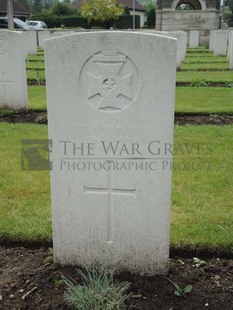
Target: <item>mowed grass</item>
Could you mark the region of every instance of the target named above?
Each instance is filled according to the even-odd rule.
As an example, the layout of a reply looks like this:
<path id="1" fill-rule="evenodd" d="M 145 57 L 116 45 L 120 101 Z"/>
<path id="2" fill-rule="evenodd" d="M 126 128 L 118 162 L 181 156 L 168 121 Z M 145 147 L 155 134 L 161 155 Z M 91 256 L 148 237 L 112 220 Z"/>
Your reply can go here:
<path id="1" fill-rule="evenodd" d="M 233 159 L 232 155 L 233 147 L 232 142 L 233 126 L 176 126 L 175 131 L 175 149 L 178 150 L 174 155 L 173 186 L 172 199 L 171 244 L 177 247 L 184 246 L 207 246 L 211 248 L 219 247 L 228 250 L 233 249 L 233 201 L 232 197 L 233 179 Z M 20 140 L 25 138 L 38 139 L 47 139 L 47 127 L 43 125 L 15 124 L 0 123 L 1 140 L 0 183 L 2 191 L 0 207 L 0 238 L 5 238 L 13 240 L 46 240 L 50 241 L 52 237 L 51 224 L 50 196 L 49 173 L 45 171 L 21 171 Z M 194 147 L 190 154 L 180 152 L 179 144 L 184 147 L 185 143 Z M 202 155 L 197 155 L 197 144 L 202 144 Z M 190 166 L 200 164 L 200 171 Z M 208 144 L 211 152 L 206 149 L 205 144 Z"/>
<path id="2" fill-rule="evenodd" d="M 171 238 L 172 245 L 179 247 L 183 245 L 199 246 L 218 247 L 224 248 L 233 251 L 233 194 L 232 190 L 233 186 L 233 158 L 232 154 L 233 150 L 233 126 L 182 126 L 175 128 L 175 144 L 178 143 L 191 145 L 199 144 L 203 144 L 202 153 L 205 154 L 205 145 L 209 145 L 213 152 L 202 156 L 192 153 L 195 158 L 200 157 L 199 159 L 190 160 L 186 154 L 187 160 L 174 159 L 173 178 L 172 213 Z M 203 170 L 194 170 L 198 163 Z M 182 169 L 186 164 L 186 170 Z"/>
<path id="3" fill-rule="evenodd" d="M 176 112 L 191 113 L 199 113 L 226 114 L 233 114 L 233 88 L 226 88 L 214 87 L 216 88 L 208 87 L 176 87 L 176 101 L 175 110 Z"/>
<path id="4" fill-rule="evenodd" d="M 176 77 L 177 82 L 193 82 L 196 80 L 200 80 L 208 82 L 222 82 L 233 83 L 233 71 L 217 71 L 219 72 L 213 71 L 215 72 L 207 71 L 178 71 Z"/>
<path id="5" fill-rule="evenodd" d="M 224 88 L 192 87 L 176 87 L 176 101 L 175 110 L 176 112 L 191 113 L 208 113 L 219 114 L 223 113 L 228 114 L 233 114 L 233 88 Z M 29 104 L 29 110 L 42 110 L 46 111 L 46 86 L 28 86 Z"/>
<path id="6" fill-rule="evenodd" d="M 30 60 L 37 62 L 36 61 L 42 62 L 40 61 L 44 61 L 44 55 L 42 54 L 43 55 L 38 54 L 36 55 L 29 55 L 27 58 L 27 60 L 31 61 Z"/>
<path id="7" fill-rule="evenodd" d="M 36 125 L 17 125 L 1 123 L 0 126 L 1 147 L 0 180 L 1 184 L 0 211 L 0 238 L 6 238 L 14 240 L 28 240 L 32 241 L 47 240 L 51 240 L 51 222 L 49 172 L 45 171 L 35 172 L 37 171 L 21 171 L 21 139 L 26 139 L 30 138 L 37 139 L 42 139 L 47 138 L 47 127 Z"/>
<path id="8" fill-rule="evenodd" d="M 36 70 L 27 70 L 26 72 L 28 81 L 29 80 L 44 81 L 45 81 L 45 70 L 38 70 L 34 69 Z"/>
<path id="9" fill-rule="evenodd" d="M 200 54 L 196 53 L 195 56 L 193 56 L 189 57 L 189 54 L 186 54 L 186 57 L 184 63 L 211 63 L 215 62 L 214 63 L 218 62 L 222 63 L 224 62 L 228 62 L 227 57 L 225 56 L 204 56 L 206 57 L 202 56 L 200 57 L 201 52 Z"/>
<path id="10" fill-rule="evenodd" d="M 192 82 L 196 80 L 202 80 L 208 82 L 232 82 L 233 84 L 233 71 L 221 71 L 215 72 L 207 71 L 201 72 L 203 71 L 180 71 L 178 72 L 177 73 L 177 82 Z M 34 69 L 36 70 L 27 70 L 27 79 L 32 80 L 37 80 L 44 81 L 45 79 L 45 71 L 43 70 L 38 70 Z"/>
<path id="11" fill-rule="evenodd" d="M 198 58 L 199 57 L 212 57 L 213 55 L 213 53 L 208 51 L 203 52 L 203 51 L 200 52 L 196 51 L 192 52 L 188 51 L 186 55 L 188 57 L 196 57 L 198 53 Z"/>
<path id="12" fill-rule="evenodd" d="M 28 86 L 28 95 L 29 103 L 28 101 L 29 109 L 32 110 L 39 110 L 46 111 L 47 108 L 46 103 L 46 87 L 44 86 Z"/>
<path id="13" fill-rule="evenodd" d="M 42 62 L 26 62 L 26 68 L 29 69 L 45 69 L 45 65 L 44 62 L 40 61 Z"/>
<path id="14" fill-rule="evenodd" d="M 222 63 L 218 62 L 220 63 L 198 63 L 192 64 L 194 63 L 182 63 L 181 68 L 181 70 L 185 69 L 186 70 L 206 69 L 218 69 L 216 70 L 223 69 L 228 69 L 229 71 L 229 63 L 225 62 L 226 63 Z"/>

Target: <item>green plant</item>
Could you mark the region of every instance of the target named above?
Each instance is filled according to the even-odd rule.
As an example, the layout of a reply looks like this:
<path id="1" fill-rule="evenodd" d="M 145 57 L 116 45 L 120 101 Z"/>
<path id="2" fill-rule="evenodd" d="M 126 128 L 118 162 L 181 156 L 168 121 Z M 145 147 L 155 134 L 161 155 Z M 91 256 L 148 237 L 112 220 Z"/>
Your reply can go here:
<path id="1" fill-rule="evenodd" d="M 176 261 L 182 265 L 186 264 L 185 263 L 182 259 L 179 259 Z"/>
<path id="2" fill-rule="evenodd" d="M 54 249 L 50 248 L 49 247 L 47 257 L 45 258 L 45 262 L 48 263 L 52 263 L 53 261 L 53 250 Z"/>
<path id="3" fill-rule="evenodd" d="M 62 288 L 63 283 L 64 285 L 64 280 L 60 279 L 56 280 L 55 279 L 54 286 L 59 289 L 61 286 Z"/>
<path id="4" fill-rule="evenodd" d="M 203 87 L 208 86 L 208 84 L 205 80 L 200 78 L 195 78 L 197 79 L 193 79 L 191 83 L 192 87 Z"/>
<path id="5" fill-rule="evenodd" d="M 82 5 L 80 10 L 81 10 L 82 15 L 87 19 L 89 23 L 94 20 L 94 21 L 98 21 L 102 23 L 104 27 L 105 28 L 106 28 L 108 23 L 111 19 L 116 20 L 121 16 L 124 14 L 124 10 L 123 6 L 119 5 L 116 4 L 115 0 L 92 0 L 87 2 L 86 2 Z"/>
<path id="6" fill-rule="evenodd" d="M 193 260 L 193 266 L 197 267 L 198 268 L 206 264 L 206 262 L 196 257 L 194 257 Z"/>
<path id="7" fill-rule="evenodd" d="M 226 82 L 225 85 L 225 87 L 229 88 L 233 88 L 233 83 L 231 82 Z"/>
<path id="8" fill-rule="evenodd" d="M 156 3 L 152 0 L 148 1 L 147 1 L 144 6 L 145 6 L 147 19 L 146 25 L 149 27 L 155 27 L 156 21 Z"/>
<path id="9" fill-rule="evenodd" d="M 62 2 L 58 2 L 54 4 L 51 9 L 52 14 L 58 16 L 70 15 L 77 14 L 77 9 L 70 4 L 68 3 Z"/>
<path id="10" fill-rule="evenodd" d="M 176 283 L 171 280 L 167 278 L 169 282 L 170 282 L 174 285 L 175 289 L 174 294 L 179 297 L 185 296 L 186 294 L 191 292 L 192 288 L 192 285 L 188 285 L 183 288 Z"/>
<path id="11" fill-rule="evenodd" d="M 125 302 L 129 297 L 126 293 L 129 287 L 129 283 L 125 282 L 121 283 L 113 283 L 113 275 L 110 271 L 102 270 L 99 272 L 95 269 L 90 270 L 86 269 L 86 273 L 82 272 L 81 270 L 77 270 L 82 279 L 83 283 L 82 286 L 72 279 L 64 278 L 64 281 L 68 288 L 68 292 L 66 292 L 64 298 L 68 305 L 72 308 L 76 310 L 117 310 L 119 306 Z"/>
<path id="12" fill-rule="evenodd" d="M 35 70 L 36 72 L 36 79 L 38 83 L 38 85 L 42 85 L 41 84 L 40 71 L 39 70 Z"/>

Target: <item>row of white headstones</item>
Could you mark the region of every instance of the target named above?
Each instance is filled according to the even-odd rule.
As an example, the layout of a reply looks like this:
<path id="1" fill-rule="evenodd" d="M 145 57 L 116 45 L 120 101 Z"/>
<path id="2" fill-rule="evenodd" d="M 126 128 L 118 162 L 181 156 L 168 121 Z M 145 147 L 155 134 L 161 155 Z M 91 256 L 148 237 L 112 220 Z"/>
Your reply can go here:
<path id="1" fill-rule="evenodd" d="M 27 31 L 22 33 L 2 30 L 0 33 L 0 85 L 0 107 L 12 108 L 16 110 L 23 109 L 27 109 L 27 88 L 26 77 L 25 58 L 30 54 L 36 54 L 38 46 L 43 49 L 45 40 L 61 36 L 75 34 L 75 31 L 51 31 L 47 30 L 43 31 Z M 233 69 L 233 32 L 225 30 L 215 30 L 210 32 L 210 40 L 209 49 L 214 52 L 214 55 L 227 55 L 230 63 L 230 69 Z M 180 68 L 182 61 L 184 61 L 186 53 L 187 39 L 187 33 L 183 31 L 165 32 L 151 30 L 150 33 L 155 33 L 162 35 L 173 37 L 177 39 L 177 51 L 176 62 L 177 68 Z M 199 43 L 199 31 L 190 31 L 189 36 L 189 47 L 197 47 Z"/>
<path id="2" fill-rule="evenodd" d="M 168 269 L 171 192 L 171 172 L 172 154 L 170 150 L 173 142 L 174 112 L 176 69 L 180 58 L 184 59 L 186 47 L 185 35 L 181 32 L 159 35 L 153 32 L 107 31 L 101 31 L 65 36 L 45 41 L 46 82 L 49 138 L 52 142 L 52 152 L 49 159 L 52 163 L 51 178 L 51 190 L 54 257 L 56 262 L 63 264 L 101 265 L 118 270 L 128 270 L 145 274 L 166 273 Z M 21 34 L 5 31 L 0 33 L 0 59 L 2 72 L 1 83 L 11 83 L 11 91 L 4 87 L 4 99 L 13 98 L 16 105 L 21 101 L 23 88 L 25 89 L 22 102 L 18 107 L 26 106 L 26 82 L 24 48 Z"/>

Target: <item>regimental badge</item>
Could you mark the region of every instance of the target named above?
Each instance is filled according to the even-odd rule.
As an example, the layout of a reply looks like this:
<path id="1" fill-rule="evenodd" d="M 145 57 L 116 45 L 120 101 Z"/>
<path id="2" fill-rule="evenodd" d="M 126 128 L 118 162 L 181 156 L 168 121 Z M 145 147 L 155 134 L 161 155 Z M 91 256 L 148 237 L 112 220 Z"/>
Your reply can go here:
<path id="1" fill-rule="evenodd" d="M 85 97 L 91 106 L 98 110 L 106 112 L 117 112 L 129 107 L 136 99 L 139 89 L 139 82 L 138 71 L 135 65 L 129 57 L 120 52 L 112 46 L 110 42 L 108 42 L 102 51 L 95 54 L 88 58 L 82 68 L 80 78 L 81 87 Z"/>

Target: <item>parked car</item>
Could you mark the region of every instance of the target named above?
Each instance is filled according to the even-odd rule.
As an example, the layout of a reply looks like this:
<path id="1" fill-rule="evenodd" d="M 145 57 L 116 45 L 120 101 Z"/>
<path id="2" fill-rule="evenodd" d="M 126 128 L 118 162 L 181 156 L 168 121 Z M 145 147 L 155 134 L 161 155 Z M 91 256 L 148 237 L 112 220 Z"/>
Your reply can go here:
<path id="1" fill-rule="evenodd" d="M 30 29 L 30 28 L 26 23 L 21 20 L 17 18 L 15 18 L 13 19 L 14 23 L 14 27 L 15 29 L 26 30 Z M 0 28 L 8 28 L 8 18 L 6 17 L 0 17 Z"/>
<path id="2" fill-rule="evenodd" d="M 26 23 L 30 28 L 31 29 L 43 29 L 47 28 L 47 25 L 42 21 L 34 21 L 34 20 L 32 21 L 28 20 L 30 21 L 26 21 Z"/>

